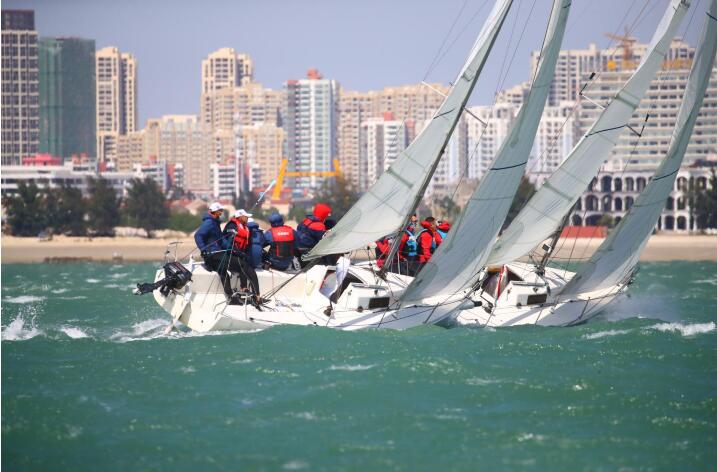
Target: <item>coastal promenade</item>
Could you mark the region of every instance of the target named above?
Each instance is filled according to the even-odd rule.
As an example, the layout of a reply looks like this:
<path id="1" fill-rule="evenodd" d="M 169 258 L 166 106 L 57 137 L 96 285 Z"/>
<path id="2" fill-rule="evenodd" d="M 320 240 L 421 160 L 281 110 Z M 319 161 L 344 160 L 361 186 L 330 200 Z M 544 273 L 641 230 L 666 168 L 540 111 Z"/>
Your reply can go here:
<path id="1" fill-rule="evenodd" d="M 129 262 L 162 261 L 165 250 L 168 244 L 174 241 L 180 241 L 177 251 L 178 257 L 184 257 L 195 248 L 192 236 L 148 239 L 141 237 L 90 238 L 56 236 L 50 241 L 40 241 L 36 238 L 22 238 L 3 235 L 0 246 L 1 263 L 29 263 L 77 261 L 111 262 L 116 261 Z M 698 261 L 702 260 L 717 261 L 717 236 L 703 236 L 653 235 L 641 257 L 641 261 L 674 261 L 679 260 Z M 603 240 L 598 238 L 562 239 L 558 244 L 557 258 L 583 259 L 590 256 Z M 362 258 L 363 254 L 359 252 L 358 259 Z"/>

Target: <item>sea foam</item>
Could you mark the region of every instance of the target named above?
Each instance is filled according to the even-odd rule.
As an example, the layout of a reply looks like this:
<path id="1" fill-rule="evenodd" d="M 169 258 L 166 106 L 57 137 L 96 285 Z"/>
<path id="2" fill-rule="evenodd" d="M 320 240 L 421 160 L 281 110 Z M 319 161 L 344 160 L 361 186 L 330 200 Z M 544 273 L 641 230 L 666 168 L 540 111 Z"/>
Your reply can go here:
<path id="1" fill-rule="evenodd" d="M 90 336 L 81 329 L 76 327 L 68 326 L 60 328 L 60 330 L 69 337 L 73 339 L 78 339 L 87 338 Z"/>
<path id="2" fill-rule="evenodd" d="M 26 327 L 26 323 L 21 314 L 13 320 L 2 332 L 2 339 L 6 341 L 17 341 L 30 339 L 43 333 L 35 325 L 34 320 L 29 323 L 29 326 Z"/>
<path id="3" fill-rule="evenodd" d="M 13 297 L 6 297 L 3 301 L 7 303 L 24 304 L 33 303 L 45 300 L 45 297 L 40 296 L 26 295 L 21 296 Z"/>
<path id="4" fill-rule="evenodd" d="M 685 324 L 679 323 L 663 323 L 652 326 L 648 328 L 664 332 L 679 332 L 685 337 L 712 332 L 717 326 L 713 321 L 708 323 Z"/>

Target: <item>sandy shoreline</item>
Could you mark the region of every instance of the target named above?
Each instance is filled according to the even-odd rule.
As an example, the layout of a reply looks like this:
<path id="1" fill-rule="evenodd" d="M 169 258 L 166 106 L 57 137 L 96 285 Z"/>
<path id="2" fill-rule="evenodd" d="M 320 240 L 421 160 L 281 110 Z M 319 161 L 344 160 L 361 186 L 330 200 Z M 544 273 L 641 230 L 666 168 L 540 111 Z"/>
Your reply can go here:
<path id="1" fill-rule="evenodd" d="M 52 241 L 39 242 L 36 238 L 20 238 L 3 235 L 0 244 L 1 263 L 35 263 L 70 260 L 85 260 L 99 262 L 108 262 L 115 261 L 130 262 L 161 261 L 168 244 L 177 240 L 181 242 L 176 252 L 182 258 L 195 248 L 192 237 L 147 239 L 138 237 L 92 238 L 55 237 Z M 679 260 L 698 261 L 702 260 L 717 261 L 717 236 L 695 236 L 653 235 L 641 257 L 641 261 L 668 261 Z M 601 239 L 567 239 L 560 243 L 557 258 L 568 258 L 572 254 L 573 259 L 589 257 L 602 241 Z"/>

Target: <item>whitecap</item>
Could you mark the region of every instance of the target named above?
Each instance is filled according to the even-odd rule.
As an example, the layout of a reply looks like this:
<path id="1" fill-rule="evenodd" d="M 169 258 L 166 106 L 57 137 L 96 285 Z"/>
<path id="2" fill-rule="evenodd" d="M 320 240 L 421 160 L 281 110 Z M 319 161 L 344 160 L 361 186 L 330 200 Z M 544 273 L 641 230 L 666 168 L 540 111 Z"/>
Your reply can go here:
<path id="1" fill-rule="evenodd" d="M 128 273 L 116 273 L 109 276 L 113 279 L 118 279 L 127 277 L 130 274 Z"/>
<path id="2" fill-rule="evenodd" d="M 45 297 L 40 296 L 26 295 L 21 296 L 13 297 L 7 297 L 3 300 L 7 303 L 25 304 L 37 302 L 45 300 Z"/>
<path id="3" fill-rule="evenodd" d="M 691 283 L 698 284 L 706 284 L 713 285 L 717 286 L 717 279 L 697 279 L 699 280 L 695 280 Z"/>
<path id="4" fill-rule="evenodd" d="M 65 288 L 62 288 L 58 289 L 52 290 L 52 293 L 57 294 L 62 294 L 67 292 L 71 289 Z"/>
<path id="5" fill-rule="evenodd" d="M 64 300 L 74 300 L 87 299 L 87 296 L 78 295 L 78 296 L 59 297 L 57 297 L 57 299 Z"/>
<path id="6" fill-rule="evenodd" d="M 73 339 L 80 339 L 89 337 L 89 335 L 81 329 L 76 327 L 68 326 L 60 328 L 60 332 L 61 331 L 69 337 Z"/>
<path id="7" fill-rule="evenodd" d="M 630 330 L 608 330 L 606 331 L 602 331 L 594 333 L 586 334 L 582 336 L 584 340 L 585 339 L 589 340 L 598 339 L 604 337 L 613 336 L 630 333 Z"/>
<path id="8" fill-rule="evenodd" d="M 95 284 L 100 282 L 100 280 L 98 279 L 93 278 L 89 278 L 85 280 L 88 283 Z"/>
<path id="9" fill-rule="evenodd" d="M 713 321 L 708 323 L 685 324 L 679 323 L 662 323 L 650 327 L 647 329 L 653 329 L 664 332 L 680 332 L 684 337 L 707 333 L 713 331 L 717 326 Z"/>
<path id="10" fill-rule="evenodd" d="M 26 327 L 24 318 L 20 315 L 7 326 L 2 332 L 2 339 L 6 341 L 17 341 L 30 339 L 38 335 L 43 333 L 35 326 L 34 319 L 31 322 L 29 327 Z"/>
<path id="11" fill-rule="evenodd" d="M 145 335 L 160 328 L 167 328 L 168 320 L 161 318 L 157 318 L 135 323 L 130 331 L 120 331 L 110 336 L 110 339 L 117 340 L 120 342 L 124 342 L 141 339 L 151 339 L 144 336 Z M 152 338 L 163 335 L 163 329 L 153 335 Z"/>
<path id="12" fill-rule="evenodd" d="M 299 460 L 293 460 L 283 464 L 282 468 L 286 470 L 298 470 L 305 469 L 309 467 L 309 465 L 307 462 Z"/>
<path id="13" fill-rule="evenodd" d="M 181 367 L 179 370 L 183 373 L 195 373 L 196 371 L 196 369 L 192 366 L 187 366 L 185 367 Z"/>
<path id="14" fill-rule="evenodd" d="M 470 378 L 466 380 L 466 384 L 474 386 L 481 386 L 501 383 L 501 381 L 496 379 L 487 379 L 481 378 L 475 377 L 477 378 Z"/>
<path id="15" fill-rule="evenodd" d="M 368 370 L 376 366 L 375 364 L 367 365 L 358 364 L 354 365 L 331 365 L 328 370 L 356 371 L 361 371 Z"/>

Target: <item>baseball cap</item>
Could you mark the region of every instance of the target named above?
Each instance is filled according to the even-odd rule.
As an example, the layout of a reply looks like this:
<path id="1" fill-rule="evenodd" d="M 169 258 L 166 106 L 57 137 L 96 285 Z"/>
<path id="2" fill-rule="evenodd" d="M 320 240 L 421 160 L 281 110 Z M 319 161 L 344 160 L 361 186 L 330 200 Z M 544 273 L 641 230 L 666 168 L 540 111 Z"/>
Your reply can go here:
<path id="1" fill-rule="evenodd" d="M 234 217 L 238 218 L 243 216 L 250 217 L 253 215 L 249 213 L 248 213 L 243 209 L 239 209 L 234 213 Z"/>
<path id="2" fill-rule="evenodd" d="M 214 212 L 223 211 L 224 209 L 223 205 L 218 202 L 215 202 L 211 204 L 209 208 L 209 212 Z"/>

